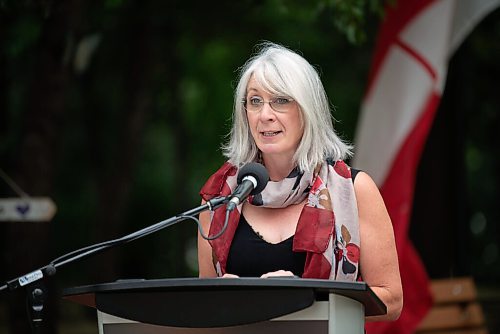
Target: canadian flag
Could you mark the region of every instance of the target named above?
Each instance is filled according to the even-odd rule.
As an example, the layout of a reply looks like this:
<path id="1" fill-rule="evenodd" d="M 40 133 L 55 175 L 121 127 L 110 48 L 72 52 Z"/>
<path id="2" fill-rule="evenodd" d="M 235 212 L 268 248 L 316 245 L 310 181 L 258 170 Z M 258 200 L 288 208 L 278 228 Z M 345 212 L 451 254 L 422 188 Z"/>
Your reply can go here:
<path id="1" fill-rule="evenodd" d="M 387 8 L 386 16 L 380 29 L 367 88 L 363 101 L 355 141 L 355 155 L 353 166 L 368 172 L 379 187 L 393 222 L 404 293 L 404 306 L 400 319 L 395 322 L 366 324 L 368 333 L 413 333 L 429 309 L 432 303 L 426 271 L 408 236 L 416 173 L 422 151 L 444 89 L 449 59 L 467 35 L 482 18 L 499 5 L 500 0 L 401 0 Z"/>

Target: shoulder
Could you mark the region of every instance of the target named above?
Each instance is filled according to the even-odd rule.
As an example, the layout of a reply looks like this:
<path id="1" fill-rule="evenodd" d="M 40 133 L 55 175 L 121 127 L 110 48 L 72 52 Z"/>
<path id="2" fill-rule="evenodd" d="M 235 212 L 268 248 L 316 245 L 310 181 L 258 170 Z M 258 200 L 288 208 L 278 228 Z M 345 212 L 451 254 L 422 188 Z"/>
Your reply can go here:
<path id="1" fill-rule="evenodd" d="M 369 174 L 361 170 L 353 169 L 352 168 L 351 173 L 353 180 L 355 189 L 359 189 L 361 191 L 371 191 L 375 189 L 378 191 L 378 188 L 374 181 L 370 176 Z"/>
<path id="2" fill-rule="evenodd" d="M 234 176 L 237 172 L 237 167 L 226 161 L 215 173 L 210 176 L 202 188 L 201 187 L 200 194 L 203 199 L 207 200 L 221 194 L 223 190 L 226 180 L 230 176 Z"/>
<path id="3" fill-rule="evenodd" d="M 351 167 L 350 169 L 351 173 L 351 177 L 353 184 L 359 172 L 362 172 L 362 170 L 356 169 Z"/>
<path id="4" fill-rule="evenodd" d="M 326 161 L 329 166 L 331 166 L 336 173 L 346 178 L 351 178 L 353 183 L 354 183 L 355 180 L 357 176 L 362 170 L 351 167 L 346 163 L 342 160 L 334 160 L 330 158 L 329 157 Z"/>
<path id="5" fill-rule="evenodd" d="M 358 200 L 358 205 L 365 202 L 375 204 L 383 203 L 382 197 L 378 187 L 372 178 L 366 172 L 362 171 L 358 171 L 354 180 L 354 174 L 353 176 L 354 188 L 357 200 Z"/>
<path id="6" fill-rule="evenodd" d="M 367 219 L 372 222 L 371 224 L 377 225 L 386 221 L 390 221 L 384 201 L 378 187 L 374 181 L 366 172 L 360 171 L 358 174 L 354 183 L 354 189 L 360 218 L 362 222 Z"/>

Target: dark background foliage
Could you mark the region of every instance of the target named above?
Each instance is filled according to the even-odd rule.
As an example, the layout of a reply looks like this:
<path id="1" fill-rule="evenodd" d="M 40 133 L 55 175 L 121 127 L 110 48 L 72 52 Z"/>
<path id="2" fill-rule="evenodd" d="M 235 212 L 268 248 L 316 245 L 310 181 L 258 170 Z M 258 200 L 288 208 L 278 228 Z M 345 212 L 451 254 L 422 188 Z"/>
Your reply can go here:
<path id="1" fill-rule="evenodd" d="M 309 1 L 255 0 L 207 2 L 147 0 L 143 1 L 123 0 L 88 1 L 80 0 L 0 0 L 0 167 L 30 196 L 51 196 L 59 210 L 50 223 L 0 222 L 0 280 L 4 281 L 44 265 L 54 258 L 74 249 L 124 235 L 197 206 L 200 200 L 198 190 L 207 178 L 224 160 L 219 148 L 229 130 L 234 86 L 237 70 L 252 53 L 257 42 L 268 40 L 283 44 L 302 53 L 319 71 L 332 104 L 338 132 L 350 142 L 354 138 L 359 108 L 366 82 L 378 26 L 385 2 L 381 0 L 332 1 Z M 478 27 L 452 59 L 447 87 L 420 169 L 414 215 L 411 233 L 431 276 L 471 275 L 489 287 L 500 277 L 498 250 L 499 235 L 497 203 L 499 185 L 499 99 L 497 89 L 500 26 L 498 10 Z M 196 276 L 196 223 L 185 221 L 159 233 L 63 268 L 49 283 L 51 293 L 48 323 L 50 332 L 56 332 L 60 322 L 68 318 L 68 304 L 58 299 L 61 288 L 122 278 L 152 278 Z M 14 333 L 27 333 L 23 291 L 0 295 L 0 321 Z M 0 179 L 0 197 L 14 197 L 18 195 Z"/>

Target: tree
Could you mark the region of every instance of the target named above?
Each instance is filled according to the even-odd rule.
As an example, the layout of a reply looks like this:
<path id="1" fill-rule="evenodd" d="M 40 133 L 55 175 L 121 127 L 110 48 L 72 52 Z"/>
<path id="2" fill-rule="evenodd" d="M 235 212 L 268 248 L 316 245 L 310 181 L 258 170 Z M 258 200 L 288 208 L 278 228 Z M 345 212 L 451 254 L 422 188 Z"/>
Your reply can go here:
<path id="1" fill-rule="evenodd" d="M 216 6 L 207 2 L 108 0 L 97 4 L 79 0 L 59 1 L 5 1 L 0 1 L 0 87 L 1 127 L 0 157 L 2 167 L 29 195 L 53 196 L 58 206 L 58 214 L 50 224 L 9 223 L 0 225 L 5 271 L 0 278 L 6 280 L 43 265 L 56 256 L 82 246 L 116 237 L 187 209 L 198 201 L 197 191 L 207 176 L 223 159 L 217 148 L 228 128 L 235 71 L 249 55 L 255 43 L 266 38 L 303 51 L 315 63 L 321 66 L 326 86 L 338 105 L 337 118 L 345 120 L 338 125 L 348 138 L 352 138 L 358 100 L 369 61 L 369 45 L 362 44 L 384 5 L 384 1 L 358 0 L 347 6 L 341 1 L 288 2 L 279 0 L 257 1 L 226 1 Z M 82 264 L 60 272 L 56 282 L 73 282 L 81 271 L 95 281 L 111 280 L 125 276 L 146 275 L 155 277 L 193 275 L 197 273 L 185 261 L 184 254 L 196 232 L 195 225 L 186 223 L 134 246 L 112 251 Z M 10 308 L 14 332 L 26 332 L 24 298 L 11 293 Z M 56 312 L 53 304 L 47 330 L 56 333 Z M 351 43 L 359 43 L 364 52 L 353 56 Z M 350 59 L 354 66 L 338 67 L 340 59 Z M 2 196 L 12 196 L 6 185 L 2 185 Z M 154 258 L 145 257 L 147 253 L 157 254 Z M 333 53 L 339 60 L 330 61 Z M 76 284 L 86 283 L 80 277 Z"/>

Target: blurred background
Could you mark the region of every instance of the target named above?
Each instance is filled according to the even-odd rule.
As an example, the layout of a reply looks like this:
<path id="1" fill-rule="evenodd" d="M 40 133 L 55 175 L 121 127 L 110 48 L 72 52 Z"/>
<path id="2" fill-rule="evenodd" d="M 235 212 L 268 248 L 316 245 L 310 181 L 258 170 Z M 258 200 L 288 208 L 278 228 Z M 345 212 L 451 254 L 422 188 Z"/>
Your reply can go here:
<path id="1" fill-rule="evenodd" d="M 0 221 L 0 278 L 3 282 L 43 266 L 56 257 L 81 247 L 122 236 L 200 205 L 198 191 L 205 181 L 224 161 L 219 148 L 229 130 L 236 71 L 252 53 L 256 44 L 267 39 L 299 51 L 318 69 L 333 106 L 337 132 L 348 141 L 354 141 L 360 106 L 366 86 L 378 30 L 385 1 L 313 1 L 253 0 L 212 2 L 147 0 L 62 1 L 52 0 L 0 0 L 0 167 L 6 177 L 0 178 L 0 199 L 21 196 L 13 183 L 30 196 L 50 196 L 58 209 L 51 222 Z M 497 316 L 500 311 L 500 234 L 498 200 L 500 193 L 500 99 L 498 79 L 500 75 L 500 10 L 493 11 L 474 29 L 450 60 L 446 87 L 418 169 L 410 235 L 430 277 L 472 276 L 475 280 L 491 333 L 500 331 Z M 61 268 L 48 284 L 50 294 L 47 306 L 46 325 L 50 333 L 97 333 L 95 311 L 60 299 L 62 288 L 128 278 L 197 277 L 196 242 L 197 227 L 193 221 L 185 221 L 163 231 L 96 256 Z M 24 291 L 0 292 L 0 333 L 29 333 Z"/>

